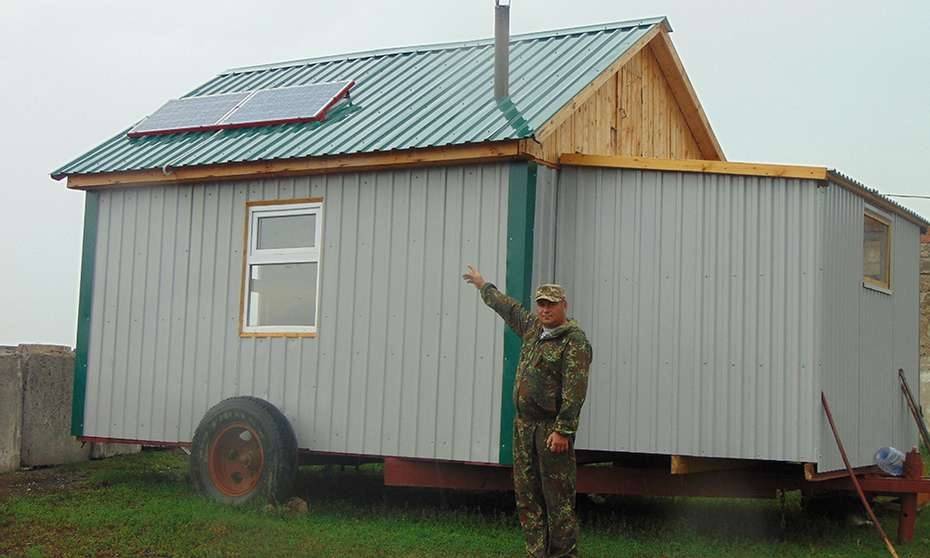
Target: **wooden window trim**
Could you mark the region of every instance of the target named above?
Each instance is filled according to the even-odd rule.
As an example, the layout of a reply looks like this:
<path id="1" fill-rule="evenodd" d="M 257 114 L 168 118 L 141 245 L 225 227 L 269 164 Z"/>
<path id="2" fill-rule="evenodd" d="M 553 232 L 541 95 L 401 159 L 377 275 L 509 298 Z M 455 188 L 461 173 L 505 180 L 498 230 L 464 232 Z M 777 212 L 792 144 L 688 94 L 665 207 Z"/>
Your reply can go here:
<path id="1" fill-rule="evenodd" d="M 319 323 L 315 325 L 313 331 L 245 331 L 245 323 L 247 318 L 246 311 L 246 292 L 249 282 L 248 278 L 251 220 L 252 208 L 262 206 L 277 206 L 294 205 L 315 203 L 320 205 L 321 213 L 324 197 L 309 197 L 304 198 L 246 201 L 244 213 L 243 242 L 240 293 L 239 318 L 239 338 L 317 338 L 319 334 Z M 322 213 L 319 214 L 321 235 L 317 238 L 321 249 L 318 260 L 318 272 L 316 300 L 317 308 L 317 322 L 318 322 L 320 295 L 323 245 L 322 240 Z"/>
<path id="2" fill-rule="evenodd" d="M 870 277 L 866 276 L 863 268 L 863 287 L 878 292 L 888 295 L 893 295 L 893 278 L 892 274 L 893 268 L 893 227 L 891 219 L 883 214 L 867 206 L 863 215 L 863 227 L 865 223 L 865 219 L 872 219 L 884 225 L 887 229 L 886 250 L 887 258 L 885 258 L 884 269 L 887 282 L 874 280 Z"/>

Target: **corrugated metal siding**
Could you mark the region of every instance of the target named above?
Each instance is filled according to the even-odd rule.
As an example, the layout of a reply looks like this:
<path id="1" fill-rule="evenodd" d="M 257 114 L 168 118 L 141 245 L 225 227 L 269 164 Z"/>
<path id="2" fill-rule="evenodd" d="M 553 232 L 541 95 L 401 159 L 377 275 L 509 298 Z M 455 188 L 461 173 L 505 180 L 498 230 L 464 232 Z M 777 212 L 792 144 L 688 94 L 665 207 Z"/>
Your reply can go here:
<path id="1" fill-rule="evenodd" d="M 536 202 L 534 221 L 534 244 L 532 280 L 534 289 L 540 284 L 553 282 L 555 274 L 556 239 L 557 191 L 558 171 L 544 166 L 539 166 L 537 171 Z"/>
<path id="2" fill-rule="evenodd" d="M 233 71 L 220 75 L 189 94 L 193 96 L 254 90 L 346 79 L 358 81 L 351 93 L 355 109 L 333 114 L 323 123 L 294 124 L 206 133 L 188 133 L 128 139 L 125 131 L 58 170 L 54 174 L 80 174 L 174 167 L 371 152 L 526 138 L 655 26 L 664 24 L 664 17 L 512 37 L 510 62 L 512 103 L 500 104 L 493 99 L 493 40 L 426 47 L 418 47 L 295 62 L 289 65 Z"/>
<path id="3" fill-rule="evenodd" d="M 875 451 L 882 446 L 892 445 L 907 450 L 916 442 L 916 428 L 904 405 L 897 378 L 897 368 L 904 368 L 914 391 L 918 385 L 918 345 L 919 229 L 902 218 L 886 214 L 893 224 L 892 296 L 863 287 L 863 216 L 866 205 L 863 199 L 835 184 L 822 190 L 824 254 L 824 264 L 822 388 L 827 395 L 844 444 L 853 466 L 872 465 Z M 844 467 L 827 422 L 822 420 L 819 428 L 820 446 L 818 471 L 838 470 Z"/>
<path id="4" fill-rule="evenodd" d="M 817 311 L 816 298 L 819 218 L 815 181 L 702 174 L 562 167 L 558 189 L 558 227 L 556 280 L 565 285 L 574 304 L 570 312 L 589 334 L 595 356 L 577 447 L 650 453 L 803 461 L 815 459 L 815 380 Z"/>
<path id="5" fill-rule="evenodd" d="M 216 402 L 235 395 L 257 395 L 279 406 L 294 425 L 301 447 L 323 451 L 496 462 L 498 458 L 503 325 L 461 278 L 462 261 L 476 264 L 489 277 L 505 277 L 507 165 L 474 166 L 276 179 L 230 183 L 145 187 L 101 192 L 90 348 L 85 435 L 163 441 L 190 441 L 201 416 Z M 324 218 L 319 339 L 240 338 L 238 331 L 245 201 L 309 197 L 324 196 Z"/>
<path id="6" fill-rule="evenodd" d="M 920 284 L 920 231 L 918 227 L 899 216 L 895 216 L 893 222 L 894 229 L 893 268 L 893 284 L 894 292 L 892 306 L 893 323 L 892 328 L 894 333 L 892 370 L 896 373 L 899 368 L 904 370 L 912 393 L 920 394 L 919 356 Z M 894 395 L 894 446 L 908 451 L 918 444 L 918 433 L 916 424 L 908 409 L 896 377 L 892 391 Z"/>

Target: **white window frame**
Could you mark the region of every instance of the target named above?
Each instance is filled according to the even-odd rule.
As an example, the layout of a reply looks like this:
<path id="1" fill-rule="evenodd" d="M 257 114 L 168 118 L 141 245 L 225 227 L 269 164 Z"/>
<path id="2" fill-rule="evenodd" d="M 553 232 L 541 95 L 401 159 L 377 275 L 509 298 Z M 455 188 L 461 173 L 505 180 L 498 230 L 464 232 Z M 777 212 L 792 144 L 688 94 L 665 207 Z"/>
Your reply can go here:
<path id="1" fill-rule="evenodd" d="M 892 217 L 884 213 L 869 205 L 866 205 L 863 214 L 863 229 L 866 218 L 870 218 L 886 226 L 888 231 L 887 240 L 887 262 L 886 266 L 887 276 L 887 285 L 882 282 L 876 281 L 870 277 L 865 276 L 864 269 L 865 263 L 863 259 L 863 280 L 862 284 L 864 288 L 889 295 L 894 295 L 893 284 L 893 246 L 894 236 L 893 221 Z M 864 240 L 864 229 L 863 231 L 863 242 Z"/>
<path id="2" fill-rule="evenodd" d="M 241 334 L 255 336 L 315 336 L 318 331 L 319 320 L 322 230 L 322 199 L 305 200 L 264 202 L 247 202 L 246 253 L 244 259 L 244 272 L 242 290 L 242 299 Z M 248 324 L 252 306 L 259 303 L 251 294 L 252 265 L 285 264 L 289 263 L 317 263 L 314 325 L 300 326 L 268 325 L 259 326 Z M 315 246 L 309 247 L 278 249 L 258 249 L 258 226 L 260 218 L 290 216 L 295 215 L 315 215 Z"/>

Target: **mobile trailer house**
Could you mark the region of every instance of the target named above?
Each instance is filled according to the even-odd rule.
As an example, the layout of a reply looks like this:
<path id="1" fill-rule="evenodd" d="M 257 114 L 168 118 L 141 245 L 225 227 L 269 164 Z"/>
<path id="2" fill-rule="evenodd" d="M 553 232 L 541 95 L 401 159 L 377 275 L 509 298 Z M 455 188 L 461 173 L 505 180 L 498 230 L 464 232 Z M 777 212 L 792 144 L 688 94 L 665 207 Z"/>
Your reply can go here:
<path id="1" fill-rule="evenodd" d="M 591 336 L 595 355 L 577 448 L 594 460 L 618 461 L 633 454 L 812 465 L 820 473 L 841 468 L 819 405 L 820 390 L 830 395 L 856 466 L 869 465 L 878 446 L 912 447 L 917 437 L 895 384 L 899 367 L 917 387 L 918 237 L 928 222 L 838 173 L 818 168 L 727 162 L 671 42 L 667 20 L 656 18 L 512 37 L 503 94 L 493 94 L 496 64 L 493 40 L 369 52 L 229 70 L 53 173 L 86 196 L 72 434 L 81 438 L 202 447 L 205 480 L 221 500 L 250 498 L 275 462 L 300 449 L 304 454 L 384 458 L 393 467 L 417 461 L 509 465 L 513 406 L 510 395 L 520 342 L 460 279 L 463 264 L 472 263 L 508 293 L 528 303 L 533 284 L 555 281 L 567 286 L 572 313 Z M 288 100 L 314 83 L 329 91 L 311 113 L 293 112 Z M 261 106 L 261 95 L 284 99 Z"/>

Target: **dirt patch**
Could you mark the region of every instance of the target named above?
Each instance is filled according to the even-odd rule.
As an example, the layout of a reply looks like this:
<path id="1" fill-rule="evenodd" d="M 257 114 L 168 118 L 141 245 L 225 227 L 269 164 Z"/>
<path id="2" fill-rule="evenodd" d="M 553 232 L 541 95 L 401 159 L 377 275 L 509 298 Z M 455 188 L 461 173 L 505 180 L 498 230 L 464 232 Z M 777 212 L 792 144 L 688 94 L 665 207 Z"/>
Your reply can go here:
<path id="1" fill-rule="evenodd" d="M 10 498 L 29 495 L 46 494 L 79 488 L 89 483 L 87 471 L 71 469 L 64 467 L 47 467 L 8 473 L 0 475 L 0 501 L 4 501 Z"/>

